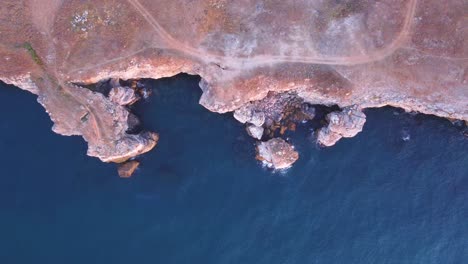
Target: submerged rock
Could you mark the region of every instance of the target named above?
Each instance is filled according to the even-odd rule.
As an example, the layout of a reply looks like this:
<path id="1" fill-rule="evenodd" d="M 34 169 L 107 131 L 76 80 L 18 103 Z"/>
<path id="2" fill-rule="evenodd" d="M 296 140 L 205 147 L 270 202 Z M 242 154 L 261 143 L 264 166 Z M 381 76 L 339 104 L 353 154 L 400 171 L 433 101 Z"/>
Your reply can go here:
<path id="1" fill-rule="evenodd" d="M 127 87 L 118 86 L 111 89 L 109 95 L 109 99 L 113 102 L 120 105 L 124 106 L 133 104 L 134 103 L 139 100 L 139 98 L 134 89 Z"/>
<path id="2" fill-rule="evenodd" d="M 365 114 L 357 107 L 354 106 L 343 109 L 344 110 L 340 112 L 332 112 L 328 114 L 326 118 L 328 122 L 328 126 L 320 129 L 318 133 L 317 141 L 320 145 L 325 146 L 330 146 L 334 145 L 337 141 L 344 137 L 348 138 L 353 137 L 362 131 L 364 125 L 366 120 Z"/>
<path id="3" fill-rule="evenodd" d="M 266 142 L 260 142 L 257 146 L 257 159 L 265 163 L 270 167 L 277 169 L 284 169 L 289 167 L 298 160 L 299 156 L 299 152 L 295 151 L 294 147 L 282 139 L 280 138 L 273 138 Z"/>
<path id="4" fill-rule="evenodd" d="M 132 160 L 134 161 L 130 161 L 120 164 L 118 168 L 118 173 L 121 178 L 130 178 L 133 174 L 140 164 L 138 161 Z"/>

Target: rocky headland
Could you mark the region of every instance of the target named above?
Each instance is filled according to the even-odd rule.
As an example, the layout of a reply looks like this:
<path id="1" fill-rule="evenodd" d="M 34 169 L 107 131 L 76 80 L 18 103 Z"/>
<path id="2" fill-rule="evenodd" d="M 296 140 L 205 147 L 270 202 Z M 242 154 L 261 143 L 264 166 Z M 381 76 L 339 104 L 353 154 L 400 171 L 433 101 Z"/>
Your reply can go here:
<path id="1" fill-rule="evenodd" d="M 152 149 L 159 139 L 155 132 L 141 131 L 137 117 L 132 114 L 129 106 L 148 95 L 148 91 L 138 86 L 136 80 L 144 78 L 156 79 L 186 73 L 201 76 L 200 88 L 204 91 L 199 103 L 209 110 L 220 113 L 233 112 L 236 119 L 245 124 L 247 132 L 258 141 L 261 150 L 273 150 L 272 144 L 290 150 L 280 138 L 287 130 L 294 131 L 297 123 L 313 119 L 315 115 L 314 105 L 334 106 L 340 109 L 326 114 L 326 125 L 317 131 L 317 142 L 323 146 L 331 146 L 344 137 L 352 137 L 362 130 L 366 119 L 363 109 L 393 105 L 405 110 L 434 115 L 452 120 L 468 121 L 468 20 L 466 16 L 468 2 L 464 0 L 397 0 L 295 1 L 159 0 L 109 0 L 95 1 L 29 0 L 19 1 L 5 0 L 0 9 L 0 80 L 36 94 L 53 121 L 55 132 L 64 135 L 81 135 L 88 143 L 88 154 L 104 161 L 121 163 Z M 270 152 L 271 163 L 285 165 L 298 158 L 292 153 L 286 163 L 276 161 Z"/>

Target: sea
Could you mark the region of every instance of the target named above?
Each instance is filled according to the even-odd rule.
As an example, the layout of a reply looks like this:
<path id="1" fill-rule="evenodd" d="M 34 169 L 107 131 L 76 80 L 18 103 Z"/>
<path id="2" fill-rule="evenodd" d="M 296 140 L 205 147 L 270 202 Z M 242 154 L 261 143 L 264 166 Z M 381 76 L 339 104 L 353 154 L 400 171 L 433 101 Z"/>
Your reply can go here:
<path id="1" fill-rule="evenodd" d="M 462 135 L 461 128 L 446 120 L 432 116 L 406 113 L 396 108 L 367 109 L 364 131 L 353 138 L 342 140 L 331 148 L 321 148 L 315 144 L 313 125 L 306 123 L 299 126 L 296 132 L 284 135 L 300 152 L 300 160 L 291 168 L 284 171 L 271 171 L 255 159 L 255 141 L 246 134 L 244 126 L 235 120 L 231 114 L 214 114 L 198 104 L 201 93 L 198 76 L 180 75 L 171 78 L 145 81 L 153 92 L 150 98 L 135 105 L 132 110 L 140 117 L 146 129 L 160 133 L 160 142 L 154 150 L 139 158 L 141 165 L 131 179 L 118 178 L 115 164 L 107 164 L 86 155 L 87 146 L 82 138 L 61 136 L 51 132 L 52 122 L 33 94 L 5 84 L 0 85 L 0 213 L 0 264 L 33 263 L 60 264 L 120 263 L 205 264 L 454 264 L 468 263 L 468 138 Z"/>

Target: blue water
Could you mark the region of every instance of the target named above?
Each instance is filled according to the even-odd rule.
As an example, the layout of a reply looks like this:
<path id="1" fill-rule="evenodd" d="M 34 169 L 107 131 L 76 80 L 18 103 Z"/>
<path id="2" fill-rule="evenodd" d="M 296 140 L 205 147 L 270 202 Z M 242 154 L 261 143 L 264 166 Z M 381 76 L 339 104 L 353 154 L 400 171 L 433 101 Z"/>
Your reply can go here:
<path id="1" fill-rule="evenodd" d="M 50 132 L 52 123 L 33 95 L 5 85 L 0 86 L 0 111 L 3 115 L 0 121 L 0 263 L 165 263 L 235 264 L 356 263 L 445 263 L 468 263 L 468 140 L 448 121 L 432 117 L 405 114 L 390 108 L 367 111 L 368 119 L 364 131 L 354 138 L 341 141 L 335 147 L 324 149 L 316 148 L 306 124 L 290 137 L 302 156 L 297 164 L 287 172 L 274 173 L 260 166 L 254 158 L 254 141 L 247 136 L 242 126 L 229 115 L 213 114 L 197 104 L 200 93 L 197 77 L 179 76 L 175 78 L 150 82 L 155 92 L 149 101 L 138 104 L 135 110 L 141 117 L 146 127 L 159 132 L 161 139 L 157 148 L 141 159 L 142 165 L 132 179 L 119 179 L 114 166 L 85 156 L 86 146 L 80 137 L 63 137 Z M 401 139 L 410 134 L 409 142 Z"/>

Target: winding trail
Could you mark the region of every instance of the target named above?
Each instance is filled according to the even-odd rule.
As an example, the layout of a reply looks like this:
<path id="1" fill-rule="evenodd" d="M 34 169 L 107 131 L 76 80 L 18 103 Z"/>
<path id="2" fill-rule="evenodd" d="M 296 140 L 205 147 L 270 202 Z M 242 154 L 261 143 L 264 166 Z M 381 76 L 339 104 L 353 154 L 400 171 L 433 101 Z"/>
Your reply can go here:
<path id="1" fill-rule="evenodd" d="M 96 68 L 101 67 L 110 63 L 116 62 L 125 59 L 130 58 L 151 48 L 155 48 L 152 46 L 148 46 L 150 47 L 145 47 L 131 53 L 124 55 L 99 63 L 83 67 L 72 70 L 67 73 L 69 75 L 80 71 L 84 71 Z"/>
<path id="2" fill-rule="evenodd" d="M 244 67 L 253 67 L 266 64 L 290 62 L 332 65 L 352 65 L 368 63 L 379 60 L 389 56 L 402 46 L 410 32 L 417 5 L 417 0 L 410 0 L 407 5 L 407 10 L 402 28 L 400 32 L 394 40 L 386 47 L 368 54 L 359 56 L 337 57 L 315 57 L 293 56 L 267 55 L 261 55 L 245 58 L 222 56 L 201 51 L 193 47 L 183 43 L 173 37 L 167 32 L 138 0 L 127 0 L 142 16 L 151 26 L 158 35 L 164 40 L 166 45 L 171 48 L 209 63 L 227 64 L 231 67 L 237 68 Z"/>

